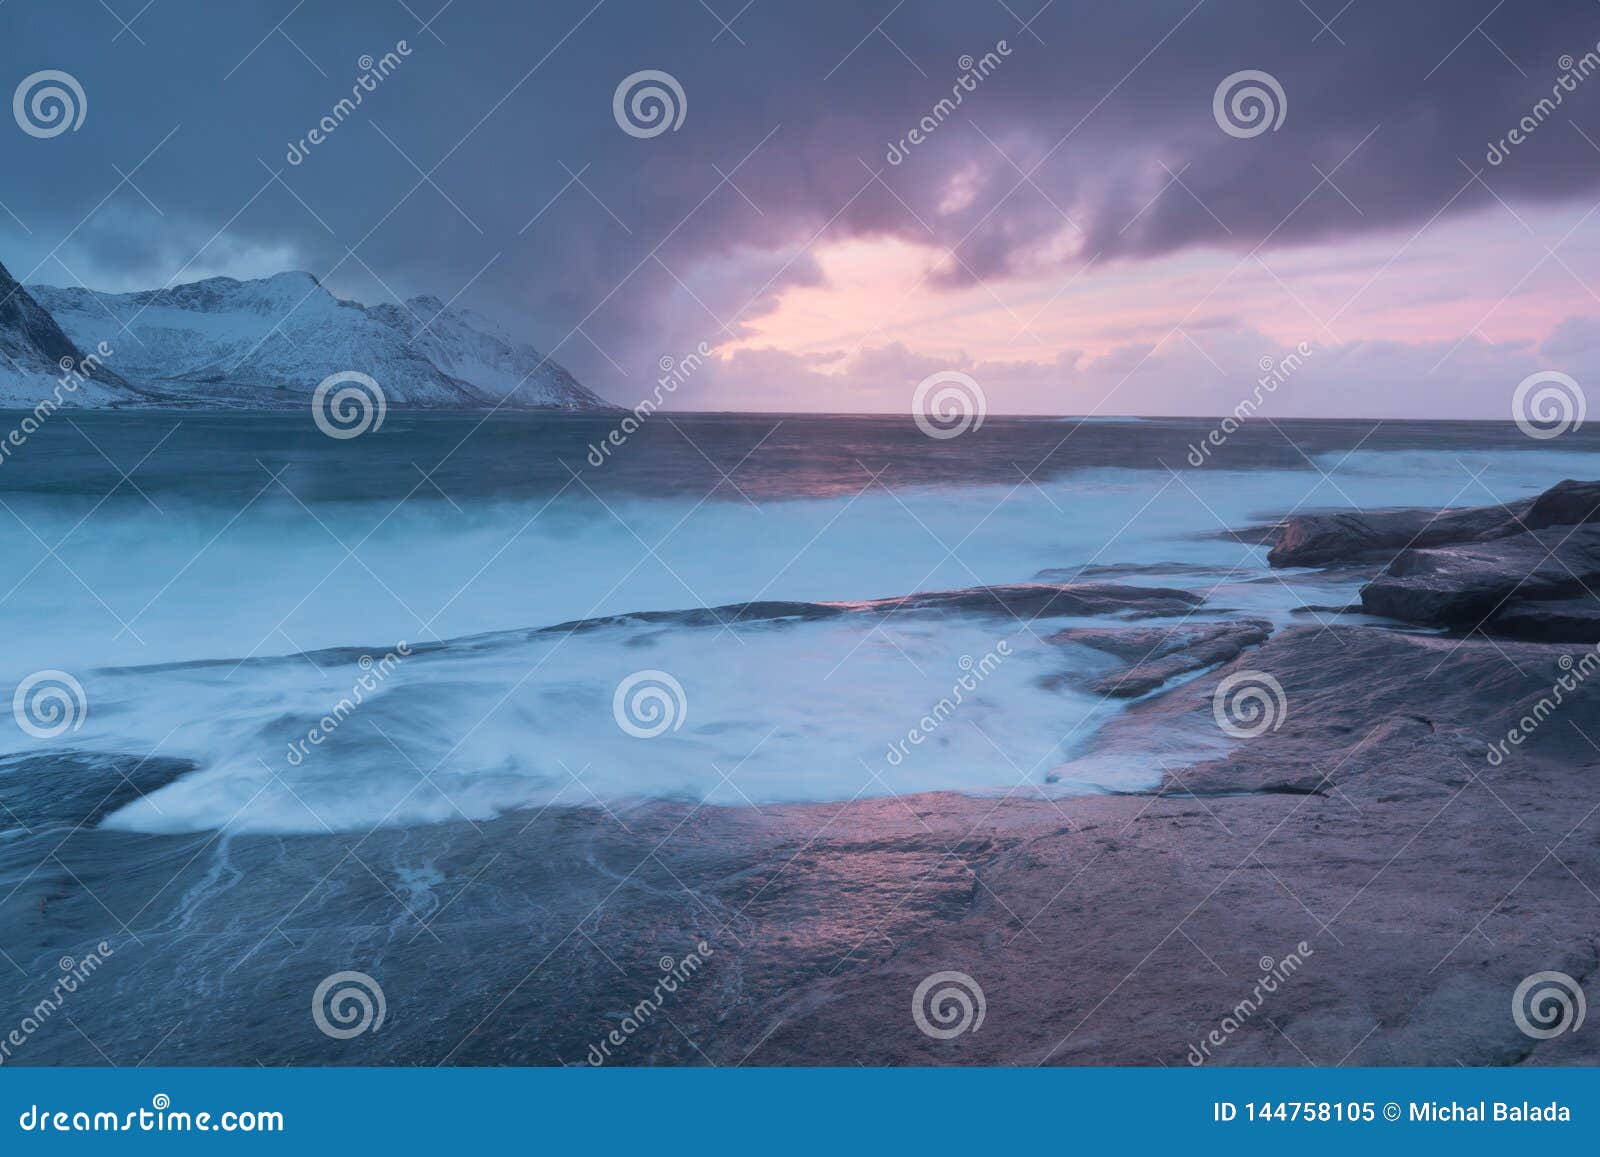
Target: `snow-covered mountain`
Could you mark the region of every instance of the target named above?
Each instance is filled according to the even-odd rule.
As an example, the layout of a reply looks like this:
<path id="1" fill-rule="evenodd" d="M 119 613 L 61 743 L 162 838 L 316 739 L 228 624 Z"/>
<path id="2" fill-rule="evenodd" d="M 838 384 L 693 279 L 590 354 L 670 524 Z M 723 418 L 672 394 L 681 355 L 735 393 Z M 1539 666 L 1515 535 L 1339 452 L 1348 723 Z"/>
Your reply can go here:
<path id="1" fill-rule="evenodd" d="M 0 406 L 31 409 L 47 396 L 61 406 L 102 406 L 140 400 L 140 395 L 108 368 L 91 363 L 83 367 L 79 350 L 45 309 L 0 264 Z M 65 380 L 71 384 L 56 391 Z M 69 372 L 81 366 L 77 376 Z"/>
<path id="2" fill-rule="evenodd" d="M 159 290 L 110 295 L 81 288 L 27 287 L 34 300 L 51 314 L 71 341 L 84 348 L 105 340 L 116 349 L 116 370 L 137 384 L 201 405 L 270 406 L 303 404 L 321 381 L 334 373 L 357 370 L 377 380 L 390 404 L 440 408 L 484 409 L 500 404 L 517 409 L 588 410 L 612 407 L 578 382 L 565 368 L 465 311 L 446 309 L 433 297 L 417 297 L 400 305 L 369 306 L 334 297 L 309 273 L 293 272 L 248 282 L 219 277 Z"/>

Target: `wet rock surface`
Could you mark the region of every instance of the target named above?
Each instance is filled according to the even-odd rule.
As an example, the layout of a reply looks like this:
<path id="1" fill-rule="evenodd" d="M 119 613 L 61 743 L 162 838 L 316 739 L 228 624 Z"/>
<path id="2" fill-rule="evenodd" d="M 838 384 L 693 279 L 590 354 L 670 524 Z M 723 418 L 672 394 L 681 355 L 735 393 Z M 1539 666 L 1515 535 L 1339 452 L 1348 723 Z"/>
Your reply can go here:
<path id="1" fill-rule="evenodd" d="M 489 820 L 324 835 L 134 834 L 95 826 L 110 807 L 186 772 L 182 762 L 103 757 L 61 765 L 61 791 L 8 791 L 0 769 L 0 944 L 16 967 L 0 970 L 0 1002 L 30 1010 L 59 958 L 110 949 L 100 969 L 7 1060 L 14 1064 L 1600 1064 L 1600 1034 L 1530 1038 L 1510 1017 L 1511 992 L 1532 973 L 1560 970 L 1591 991 L 1600 975 L 1600 746 L 1600 688 L 1580 684 L 1551 708 L 1551 685 L 1573 671 L 1570 644 L 1593 626 L 1592 600 L 1566 585 L 1595 559 L 1585 490 L 1568 486 L 1520 506 L 1521 528 L 1491 537 L 1477 517 L 1455 520 L 1474 540 L 1411 549 L 1375 583 L 1387 613 L 1450 626 L 1506 593 L 1486 629 L 1550 642 L 1328 624 L 1279 630 L 1257 621 L 1070 627 L 1051 638 L 1116 659 L 1101 694 L 1141 696 L 1096 733 L 1089 755 L 1151 767 L 1151 736 L 1165 737 L 1162 783 L 1144 793 L 1053 798 L 1035 781 L 1001 783 L 989 797 L 936 793 L 766 808 L 576 800 Z M 1088 584 L 1027 584 L 854 604 L 762 604 L 759 615 L 883 613 L 896 603 L 931 612 L 1185 614 L 1203 601 L 1189 592 Z M 385 992 L 383 1027 L 342 1041 L 318 1029 L 310 996 L 329 975 L 350 969 L 370 975 Z M 919 984 L 942 972 L 963 972 L 984 995 L 983 1026 L 943 1041 L 920 1030 L 910 1007 Z M 1223 681 L 1245 676 L 1277 684 L 1266 721 L 1246 739 L 1220 730 Z M 1261 979 L 1295 967 L 1258 1006 L 1239 1012 Z"/>
<path id="2" fill-rule="evenodd" d="M 1524 607 L 1524 619 L 1537 615 L 1541 604 L 1583 596 L 1600 583 L 1600 528 L 1586 526 L 1569 528 L 1555 527 L 1480 544 L 1405 551 L 1360 591 L 1365 611 L 1421 625 L 1493 629 L 1493 617 L 1517 604 Z"/>
<path id="3" fill-rule="evenodd" d="M 943 793 L 756 809 L 664 803 L 550 808 L 479 823 L 306 836 L 137 835 L 52 820 L 40 801 L 4 798 L 28 828 L 0 841 L 4 949 L 32 977 L 105 941 L 115 952 L 8 1063 L 581 1064 L 616 1031 L 607 1064 L 1186 1064 L 1272 965 L 1296 957 L 1296 972 L 1201 1059 L 1222 1064 L 1571 1064 L 1600 1062 L 1600 1036 L 1584 1032 L 1535 1041 L 1512 1023 L 1509 995 L 1526 975 L 1558 969 L 1591 986 L 1600 971 L 1600 821 L 1592 804 L 1600 763 L 1600 690 L 1582 688 L 1496 767 L 1484 752 L 1547 693 L 1567 648 L 1346 627 L 1287 629 L 1218 670 L 1129 706 L 1097 740 L 1107 759 L 1134 752 L 1153 729 L 1216 733 L 1212 698 L 1221 679 L 1246 668 L 1271 673 L 1285 693 L 1279 726 L 1172 768 L 1163 787 L 1146 795 L 1044 799 L 1029 787 L 978 798 Z M 337 970 L 365 971 L 384 988 L 383 1029 L 336 1041 L 317 1029 L 309 1007 L 315 985 Z M 983 1028 L 943 1041 L 924 1035 L 910 1013 L 916 986 L 941 970 L 967 973 L 986 996 Z M 640 1005 L 693 952 L 697 970 L 654 1010 Z M 8 966 L 0 991 L 9 1006 L 31 1008 L 40 996 Z M 109 792 L 120 774 L 83 766 L 79 776 Z"/>
<path id="4" fill-rule="evenodd" d="M 1507 505 L 1446 511 L 1406 510 L 1303 516 L 1284 522 L 1267 557 L 1273 567 L 1378 565 L 1379 570 L 1361 589 L 1361 609 L 1367 613 L 1421 626 L 1553 642 L 1600 642 L 1600 520 L 1600 482 L 1568 480 L 1535 497 Z"/>
<path id="5" fill-rule="evenodd" d="M 1080 644 L 1124 660 L 1126 665 L 1084 680 L 1084 686 L 1093 693 L 1114 698 L 1137 698 L 1180 676 L 1222 664 L 1236 658 L 1244 648 L 1264 643 L 1271 633 L 1271 624 L 1265 620 L 1250 619 L 1211 623 L 1182 623 L 1175 627 L 1067 628 L 1048 636 L 1046 641 L 1059 644 Z"/>
<path id="6" fill-rule="evenodd" d="M 1272 534 L 1268 562 L 1275 567 L 1316 566 L 1367 561 L 1388 561 L 1399 551 L 1487 541 L 1557 526 L 1576 526 L 1600 518 L 1600 482 L 1566 480 L 1533 498 L 1506 505 L 1440 510 L 1406 508 L 1389 510 L 1304 515 L 1288 519 Z"/>

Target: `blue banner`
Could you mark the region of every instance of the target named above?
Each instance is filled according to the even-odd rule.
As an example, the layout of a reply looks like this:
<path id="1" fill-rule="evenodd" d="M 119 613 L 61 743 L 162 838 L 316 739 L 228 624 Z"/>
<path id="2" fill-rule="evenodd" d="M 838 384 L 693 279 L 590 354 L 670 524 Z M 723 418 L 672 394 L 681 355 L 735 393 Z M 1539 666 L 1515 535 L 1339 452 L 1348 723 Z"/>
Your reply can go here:
<path id="1" fill-rule="evenodd" d="M 946 1152 L 1016 1144 L 1146 1146 L 1171 1143 L 1193 1151 L 1331 1153 L 1401 1152 L 1432 1141 L 1456 1148 L 1595 1143 L 1600 1076 L 1594 1069 L 805 1069 L 676 1070 L 502 1069 L 14 1069 L 0 1070 L 0 1133 L 7 1153 L 45 1151 L 92 1135 L 106 1146 L 169 1150 L 215 1133 L 230 1143 L 291 1148 L 298 1153 L 395 1148 L 408 1153 L 468 1145 L 603 1153 L 680 1148 L 693 1153 L 733 1146 L 765 1152 L 909 1152 L 920 1145 Z"/>

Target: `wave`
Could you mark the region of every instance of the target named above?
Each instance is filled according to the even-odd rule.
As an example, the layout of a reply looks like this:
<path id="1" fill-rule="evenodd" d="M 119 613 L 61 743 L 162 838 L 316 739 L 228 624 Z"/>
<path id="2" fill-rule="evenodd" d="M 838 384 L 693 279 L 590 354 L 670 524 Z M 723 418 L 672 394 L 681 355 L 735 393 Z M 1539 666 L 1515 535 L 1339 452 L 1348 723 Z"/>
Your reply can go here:
<path id="1" fill-rule="evenodd" d="M 205 830 L 309 832 L 488 818 L 513 809 L 655 797 L 747 806 L 935 790 L 1003 789 L 1034 784 L 1118 707 L 1052 684 L 1052 677 L 1082 661 L 1005 615 L 915 614 L 902 617 L 848 613 L 817 619 L 781 619 L 718 626 L 618 621 L 564 634 L 549 629 L 361 658 L 341 652 L 256 661 L 222 673 L 213 662 L 102 672 L 85 682 L 93 707 L 73 746 L 101 753 L 149 752 L 192 762 L 196 770 L 119 808 L 104 826 L 144 832 Z M 618 689 L 640 684 L 661 687 L 670 726 L 646 738 L 653 722 Z M 1066 615 L 1051 624 L 1094 621 Z"/>
<path id="2" fill-rule="evenodd" d="M 294 832 L 487 818 L 510 809 L 662 797 L 745 805 L 935 790 L 1033 790 L 1084 754 L 1084 746 L 1117 711 L 1059 676 L 1093 671 L 1104 657 L 1046 642 L 1048 629 L 1110 615 L 1257 615 L 1282 625 L 1302 600 L 1338 607 L 1354 590 L 1334 579 L 1268 578 L 1260 547 L 1225 533 L 1300 508 L 1483 503 L 1531 494 L 1566 474 L 1593 476 L 1593 454 L 1363 451 L 1318 457 L 1316 471 L 1099 467 L 1006 486 L 938 486 L 756 503 L 637 497 L 606 502 L 576 491 L 553 501 L 320 502 L 309 508 L 270 493 L 242 510 L 217 511 L 117 496 L 98 509 L 60 496 L 15 495 L 6 503 L 60 558 L 21 543 L 0 560 L 11 684 L 42 668 L 68 669 L 83 681 L 90 707 L 80 730 L 29 746 L 1 775 L 48 776 L 47 761 L 168 760 L 185 771 L 125 802 L 103 822 L 134 831 L 240 830 Z M 616 690 L 635 674 L 667 673 L 683 691 L 679 725 L 646 740 L 621 727 L 614 712 Z M 1154 760 L 1127 759 L 1062 777 L 1076 789 L 1139 789 L 1160 775 Z M 1010 653 L 948 714 L 937 707 L 1002 641 Z M 64 601 L 63 580 L 93 593 Z"/>

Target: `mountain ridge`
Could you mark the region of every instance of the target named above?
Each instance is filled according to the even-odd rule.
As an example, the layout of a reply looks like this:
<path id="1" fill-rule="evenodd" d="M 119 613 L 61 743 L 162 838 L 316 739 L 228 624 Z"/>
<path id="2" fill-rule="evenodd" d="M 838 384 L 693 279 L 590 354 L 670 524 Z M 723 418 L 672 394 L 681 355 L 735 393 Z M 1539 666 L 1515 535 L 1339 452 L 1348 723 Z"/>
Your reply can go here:
<path id="1" fill-rule="evenodd" d="M 74 398 L 78 405 L 185 405 L 212 408 L 287 408 L 307 403 L 319 383 L 333 374 L 355 370 L 376 379 L 391 406 L 464 410 L 609 411 L 618 408 L 586 388 L 560 364 L 478 316 L 423 294 L 402 302 L 371 305 L 334 296 L 311 272 L 288 271 L 257 279 L 214 277 L 169 287 L 113 294 L 77 287 L 0 284 L 0 298 L 10 296 L 19 312 L 9 326 L 0 314 L 0 341 L 30 352 L 30 375 L 41 376 L 45 360 L 18 333 L 45 332 L 49 348 L 110 349 L 119 389 Z"/>
<path id="2" fill-rule="evenodd" d="M 86 362 L 77 345 L 66 335 L 49 311 L 43 308 L 0 263 L 0 405 L 31 408 L 48 396 L 57 404 L 112 405 L 138 400 L 139 394 L 96 359 Z"/>

